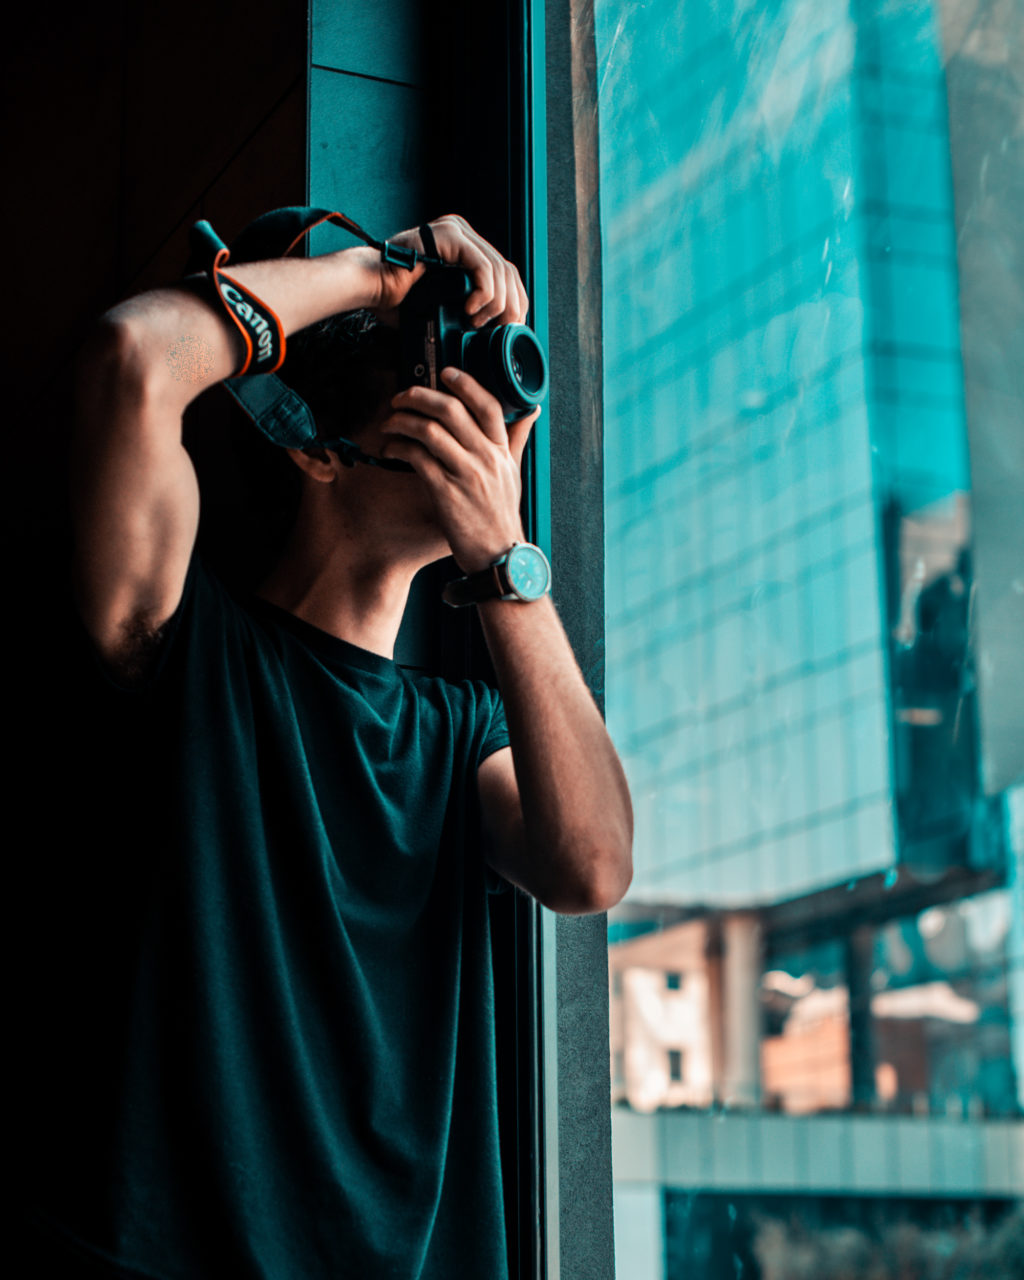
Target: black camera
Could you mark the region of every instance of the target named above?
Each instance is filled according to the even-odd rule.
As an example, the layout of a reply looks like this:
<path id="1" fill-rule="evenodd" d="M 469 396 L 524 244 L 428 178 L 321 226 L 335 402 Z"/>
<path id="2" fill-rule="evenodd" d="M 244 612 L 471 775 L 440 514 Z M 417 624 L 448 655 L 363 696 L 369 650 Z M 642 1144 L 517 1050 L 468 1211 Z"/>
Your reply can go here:
<path id="1" fill-rule="evenodd" d="M 473 287 L 469 274 L 458 267 L 432 267 L 410 291 L 400 308 L 400 342 L 399 387 L 417 385 L 438 388 L 441 369 L 450 366 L 466 371 L 501 402 L 506 425 L 522 417 L 544 401 L 548 387 L 547 359 L 536 333 L 523 324 L 490 324 L 475 330 L 464 308 Z"/>

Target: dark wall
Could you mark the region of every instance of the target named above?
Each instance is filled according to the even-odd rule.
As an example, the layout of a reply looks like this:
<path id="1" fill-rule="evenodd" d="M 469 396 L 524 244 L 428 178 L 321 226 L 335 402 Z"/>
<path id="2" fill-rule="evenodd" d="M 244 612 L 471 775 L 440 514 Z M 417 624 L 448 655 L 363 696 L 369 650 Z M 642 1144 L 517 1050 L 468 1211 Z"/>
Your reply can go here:
<path id="1" fill-rule="evenodd" d="M 229 239 L 256 211 L 302 200 L 305 192 L 306 6 L 282 0 L 226 0 L 214 6 L 189 0 L 170 7 L 121 2 L 22 15 L 5 52 L 4 134 L 9 140 L 6 244 L 17 247 L 6 262 L 16 322 L 5 345 L 16 418 L 27 426 L 13 438 L 4 489 L 4 530 L 19 562 L 38 564 L 33 577 L 47 572 L 46 560 L 63 527 L 64 483 L 57 473 L 70 415 L 69 368 L 89 321 L 124 296 L 177 279 L 185 265 L 187 226 L 205 216 Z M 38 444 L 44 438 L 52 465 L 40 476 Z"/>
<path id="2" fill-rule="evenodd" d="M 27 673 L 15 717 L 24 765 L 13 791 L 44 807 L 61 784 L 45 774 L 50 742 L 61 732 L 59 706 L 42 711 L 34 689 L 66 650 L 66 446 L 72 410 L 71 365 L 91 320 L 125 296 L 175 281 L 184 269 L 189 226 L 206 217 L 227 243 L 256 214 L 281 205 L 309 203 L 344 210 L 378 237 L 447 212 L 460 212 L 502 250 L 524 264 L 527 222 L 508 153 L 522 138 L 512 119 L 510 77 L 516 74 L 505 6 L 442 0 L 428 7 L 415 0 L 224 0 L 153 6 L 121 2 L 27 16 L 9 40 L 5 62 L 9 189 L 24 205 L 6 210 L 12 327 L 5 349 L 14 408 L 3 484 L 4 548 L 12 573 L 6 594 L 10 666 Z M 444 669 L 451 675 L 486 674 L 488 663 L 474 620 L 438 604 L 442 571 L 427 571 L 416 592 L 399 644 L 399 659 Z M 186 439 L 204 475 L 223 480 L 231 432 L 246 428 L 224 393 L 214 387 L 186 415 Z M 501 1061 L 517 1059 L 517 914 L 513 894 L 494 901 Z M 510 1223 L 519 1201 L 516 1143 L 519 1078 L 511 1068 L 500 1081 Z M 203 486 L 204 535 L 215 544 L 226 528 L 236 533 L 250 514 L 226 485 Z M 310 238 L 315 255 L 354 243 L 340 231 L 326 227 Z M 528 1212 L 521 1223 L 527 1245 L 535 1227 Z"/>
<path id="3" fill-rule="evenodd" d="M 309 203 L 346 212 L 375 236 L 384 237 L 432 216 L 423 207 L 424 172 L 423 145 L 428 108 L 423 47 L 424 6 L 411 0 L 350 0 L 342 5 L 326 0 L 312 0 L 309 141 Z M 325 228 L 311 237 L 314 255 L 352 244 L 352 240 L 333 228 Z"/>
<path id="4" fill-rule="evenodd" d="M 188 227 L 205 217 L 228 243 L 251 218 L 271 207 L 312 202 L 348 211 L 377 235 L 418 223 L 423 214 L 421 141 L 425 116 L 421 6 L 409 0 L 333 4 L 323 0 L 220 0 L 216 5 L 188 0 L 171 7 L 122 3 L 22 16 L 6 47 L 4 118 L 9 192 L 21 202 L 6 207 L 12 325 L 4 346 L 15 421 L 28 425 L 9 440 L 3 497 L 3 546 L 24 581 L 15 595 L 26 599 L 66 561 L 66 444 L 72 411 L 71 366 L 89 323 L 105 309 L 132 293 L 176 281 L 186 261 Z M 185 431 L 205 484 L 203 544 L 222 569 L 246 538 L 247 494 L 234 483 L 229 437 L 241 415 L 216 388 L 189 409 Z M 319 254 L 354 242 L 342 233 L 327 228 L 312 238 L 312 251 Z M 425 657 L 416 637 L 427 625 L 418 614 L 402 638 L 406 656 Z M 47 468 L 40 475 L 38 441 L 47 441 Z"/>
<path id="5" fill-rule="evenodd" d="M 304 191 L 305 6 L 270 0 L 205 5 L 192 1 L 170 7 L 116 5 L 41 12 L 11 44 L 5 113 L 14 192 L 33 209 L 28 228 L 36 252 L 13 261 L 16 292 L 31 322 L 22 328 L 11 353 L 23 375 L 30 378 L 52 368 L 52 355 L 67 358 L 86 320 L 125 294 L 174 278 L 182 270 L 183 230 L 198 217 L 209 217 L 229 235 L 247 219 L 250 207 L 293 200 Z M 59 313 L 40 297 L 58 287 L 62 302 Z"/>

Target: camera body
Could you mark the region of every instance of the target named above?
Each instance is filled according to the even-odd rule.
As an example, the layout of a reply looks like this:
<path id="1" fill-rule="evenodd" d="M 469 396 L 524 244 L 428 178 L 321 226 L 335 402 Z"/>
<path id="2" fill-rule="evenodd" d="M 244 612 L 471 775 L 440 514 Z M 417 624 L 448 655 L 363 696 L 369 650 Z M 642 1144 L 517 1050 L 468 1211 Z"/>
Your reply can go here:
<path id="1" fill-rule="evenodd" d="M 469 274 L 458 267 L 432 267 L 413 287 L 399 308 L 400 342 L 399 387 L 417 385 L 438 388 L 441 369 L 452 366 L 467 372 L 500 401 L 506 424 L 518 420 L 544 401 L 548 389 L 547 359 L 539 339 L 528 326 L 519 324 L 501 325 L 493 323 L 475 330 L 464 308 L 473 287 Z"/>

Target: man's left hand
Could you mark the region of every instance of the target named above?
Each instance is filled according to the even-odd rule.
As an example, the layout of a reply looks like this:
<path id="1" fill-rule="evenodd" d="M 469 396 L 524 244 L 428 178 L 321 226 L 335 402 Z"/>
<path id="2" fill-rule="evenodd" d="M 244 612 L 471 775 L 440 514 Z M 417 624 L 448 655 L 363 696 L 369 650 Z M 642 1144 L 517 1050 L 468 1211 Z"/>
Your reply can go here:
<path id="1" fill-rule="evenodd" d="M 447 215 L 430 223 L 437 251 L 443 261 L 463 267 L 469 274 L 474 285 L 465 306 L 471 324 L 478 329 L 488 323 L 523 323 L 527 316 L 529 301 L 519 271 L 459 215 Z M 424 267 L 418 263 L 411 272 L 404 267 L 384 262 L 375 262 L 375 295 L 369 306 L 383 322 L 396 327 L 398 323 L 398 309 L 412 287 L 423 275 Z M 423 239 L 417 229 L 404 231 L 390 238 L 392 244 L 424 251 Z"/>
<path id="2" fill-rule="evenodd" d="M 381 455 L 408 461 L 424 481 L 434 501 L 438 522 L 462 571 L 468 575 L 491 564 L 515 542 L 525 540 L 519 510 L 522 484 L 520 470 L 525 445 L 540 408 L 506 427 L 500 403 L 469 374 L 447 367 L 440 375 L 446 391 L 414 386 L 407 388 L 393 398 L 394 413 L 383 423 L 382 431 L 388 438 Z"/>

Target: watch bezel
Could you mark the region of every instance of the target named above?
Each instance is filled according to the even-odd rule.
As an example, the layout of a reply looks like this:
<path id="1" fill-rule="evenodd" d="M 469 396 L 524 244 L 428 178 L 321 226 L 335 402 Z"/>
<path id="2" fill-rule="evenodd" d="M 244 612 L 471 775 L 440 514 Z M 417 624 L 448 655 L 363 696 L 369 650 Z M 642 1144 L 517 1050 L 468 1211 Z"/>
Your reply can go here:
<path id="1" fill-rule="evenodd" d="M 494 564 L 500 571 L 504 583 L 509 592 L 500 598 L 518 600 L 525 603 L 531 603 L 542 598 L 550 591 L 552 574 L 550 562 L 541 548 L 530 542 L 517 542 Z M 517 588 L 512 579 L 509 568 L 509 564 L 515 556 L 524 551 L 539 557 L 546 570 L 546 580 L 542 589 L 535 594 L 527 594 Z"/>

